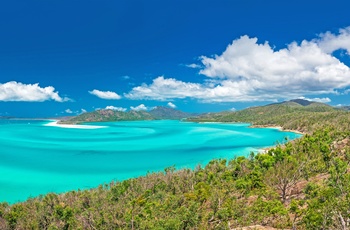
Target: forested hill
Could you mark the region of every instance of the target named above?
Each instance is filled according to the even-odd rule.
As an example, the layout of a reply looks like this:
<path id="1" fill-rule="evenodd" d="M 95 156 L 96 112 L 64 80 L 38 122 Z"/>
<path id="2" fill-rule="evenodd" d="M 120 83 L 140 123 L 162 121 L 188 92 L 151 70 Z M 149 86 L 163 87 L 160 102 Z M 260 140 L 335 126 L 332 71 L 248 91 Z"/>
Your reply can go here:
<path id="1" fill-rule="evenodd" d="M 233 229 L 350 229 L 350 223 L 350 112 L 335 109 L 319 104 L 302 105 L 295 102 L 290 102 L 253 108 L 234 113 L 221 114 L 205 117 L 213 121 L 267 123 L 271 125 L 280 125 L 285 128 L 298 127 L 307 132 L 302 138 L 271 149 L 265 153 L 253 154 L 246 158 L 240 157 L 233 159 L 217 159 L 204 166 L 199 166 L 194 170 L 186 169 L 176 170 L 171 166 L 162 172 L 150 173 L 145 176 L 120 182 L 111 182 L 94 189 L 57 194 L 51 193 L 12 205 L 5 203 L 0 204 L 0 229 Z"/>
<path id="2" fill-rule="evenodd" d="M 192 114 L 187 113 L 171 108 L 159 106 L 149 111 L 137 111 L 133 110 L 126 112 L 108 109 L 96 110 L 98 111 L 84 113 L 80 115 L 64 121 L 61 121 L 61 123 L 71 124 L 87 122 L 93 122 L 116 121 L 125 121 L 148 120 L 157 120 L 164 119 L 173 120 L 177 120 L 189 117 Z"/>
<path id="3" fill-rule="evenodd" d="M 128 112 L 118 111 L 109 109 L 105 109 L 103 110 L 99 110 L 91 112 L 84 113 L 60 123 L 74 123 L 91 122 L 95 122 L 114 121 L 120 121 L 141 120 L 153 120 L 154 118 L 148 113 L 144 111 L 133 111 L 133 110 Z"/>
<path id="4" fill-rule="evenodd" d="M 328 113 L 329 115 L 340 110 L 326 104 L 308 101 L 301 99 L 297 99 L 280 103 L 271 104 L 264 106 L 252 107 L 242 110 L 233 112 L 229 111 L 217 113 L 211 113 L 189 118 L 190 121 L 205 122 L 248 122 L 254 125 L 267 126 L 282 126 L 286 129 L 290 129 L 305 132 L 310 131 L 308 124 L 310 124 L 309 120 L 314 120 L 315 115 L 327 117 Z M 312 122 L 314 126 L 318 123 Z"/>
<path id="5" fill-rule="evenodd" d="M 178 110 L 171 108 L 161 106 L 157 106 L 157 107 L 153 109 L 150 111 L 148 112 L 156 119 L 175 120 L 177 120 L 193 116 L 193 114 L 188 113 Z"/>

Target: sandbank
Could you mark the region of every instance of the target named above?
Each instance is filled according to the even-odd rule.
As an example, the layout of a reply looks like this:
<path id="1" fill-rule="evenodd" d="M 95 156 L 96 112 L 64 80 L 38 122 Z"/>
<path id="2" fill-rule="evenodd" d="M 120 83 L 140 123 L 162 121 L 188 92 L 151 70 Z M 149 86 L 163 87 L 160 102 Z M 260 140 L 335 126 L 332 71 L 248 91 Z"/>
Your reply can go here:
<path id="1" fill-rule="evenodd" d="M 50 126 L 63 128 L 67 128 L 84 129 L 96 129 L 105 128 L 108 126 L 103 126 L 87 125 L 82 125 L 66 124 L 61 124 L 57 123 L 60 121 L 57 120 L 53 121 L 52 121 L 44 125 L 46 126 Z"/>

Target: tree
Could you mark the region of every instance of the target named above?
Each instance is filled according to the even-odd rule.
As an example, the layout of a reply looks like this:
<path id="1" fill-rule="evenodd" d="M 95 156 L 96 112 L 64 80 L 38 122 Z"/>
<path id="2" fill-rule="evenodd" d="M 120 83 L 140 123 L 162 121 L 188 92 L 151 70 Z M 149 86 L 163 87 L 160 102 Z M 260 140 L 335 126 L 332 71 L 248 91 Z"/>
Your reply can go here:
<path id="1" fill-rule="evenodd" d="M 285 203 L 287 198 L 290 194 L 291 190 L 296 184 L 302 176 L 302 170 L 305 164 L 301 163 L 299 164 L 298 162 L 290 157 L 289 157 L 281 161 L 276 163 L 274 167 L 272 167 L 266 172 L 265 177 L 265 183 L 271 187 L 277 189 L 280 194 L 282 202 Z"/>

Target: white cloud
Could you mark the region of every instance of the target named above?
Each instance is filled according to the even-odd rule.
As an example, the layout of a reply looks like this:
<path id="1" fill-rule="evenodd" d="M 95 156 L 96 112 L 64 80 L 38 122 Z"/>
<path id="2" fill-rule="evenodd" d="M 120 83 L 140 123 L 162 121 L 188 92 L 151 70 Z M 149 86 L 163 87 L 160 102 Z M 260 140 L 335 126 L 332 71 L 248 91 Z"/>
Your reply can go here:
<path id="1" fill-rule="evenodd" d="M 177 106 L 171 102 L 168 102 L 167 105 L 172 108 L 176 108 Z"/>
<path id="2" fill-rule="evenodd" d="M 285 48 L 276 50 L 270 46 L 268 42 L 259 43 L 257 38 L 251 38 L 247 36 L 243 36 L 233 41 L 222 54 L 211 57 L 202 56 L 201 60 L 204 67 L 199 72 L 207 77 L 202 83 L 185 82 L 172 78 L 166 78 L 162 76 L 155 78 L 151 84 L 143 84 L 134 88 L 124 96 L 130 99 L 167 100 L 178 98 L 189 98 L 196 99 L 202 102 L 224 102 L 247 101 L 274 101 L 285 98 L 295 98 L 301 95 L 311 95 L 329 93 L 337 94 L 339 89 L 343 89 L 350 86 L 350 68 L 331 54 L 335 49 L 345 49 L 350 50 L 350 26 L 336 35 L 328 32 L 310 41 L 303 40 L 300 44 L 292 42 Z"/>
<path id="3" fill-rule="evenodd" d="M 131 106 L 130 105 L 131 110 L 140 111 L 144 111 L 149 109 L 143 104 L 141 104 L 135 107 Z"/>
<path id="4" fill-rule="evenodd" d="M 196 68 L 200 68 L 203 67 L 197 64 L 193 63 L 191 64 L 186 65 L 186 67 L 198 69 Z"/>
<path id="5" fill-rule="evenodd" d="M 163 101 L 178 98 L 192 98 L 200 100 L 202 102 L 214 102 L 254 101 L 268 100 L 273 101 L 277 94 L 273 94 L 267 93 L 256 96 L 249 95 L 250 85 L 246 82 L 239 84 L 235 82 L 226 80 L 222 81 L 218 84 L 214 85 L 212 83 L 206 84 L 193 83 L 180 81 L 172 78 L 167 79 L 162 76 L 153 80 L 153 82 L 149 85 L 144 84 L 134 88 L 128 93 L 124 95 L 126 98 L 138 100 L 158 100 Z M 300 94 L 296 94 L 293 96 L 300 96 Z"/>
<path id="6" fill-rule="evenodd" d="M 302 99 L 310 101 L 323 103 L 327 103 L 331 102 L 331 99 L 327 97 L 325 98 L 311 98 L 303 97 L 299 97 L 297 98 Z"/>
<path id="7" fill-rule="evenodd" d="M 345 92 L 341 93 L 346 95 L 350 93 L 350 89 L 347 89 L 343 91 Z"/>
<path id="8" fill-rule="evenodd" d="M 109 91 L 102 91 L 94 89 L 95 90 L 89 91 L 89 93 L 98 97 L 102 99 L 115 100 L 121 99 L 121 95 L 120 97 L 117 93 Z"/>
<path id="9" fill-rule="evenodd" d="M 121 77 L 122 79 L 126 80 L 130 79 L 130 76 L 126 75 L 125 75 Z"/>
<path id="10" fill-rule="evenodd" d="M 55 92 L 55 88 L 51 86 L 45 87 L 43 88 L 39 86 L 39 83 L 33 84 L 25 84 L 15 81 L 11 81 L 3 84 L 0 83 L 0 101 L 18 101 L 37 102 L 41 102 L 49 100 L 53 100 L 59 102 L 69 101 L 69 98 L 63 98 L 59 96 L 58 92 Z"/>
<path id="11" fill-rule="evenodd" d="M 143 84 L 140 86 L 135 87 L 128 93 L 124 95 L 126 97 L 130 99 L 141 99 L 162 100 L 162 101 L 173 98 L 178 98 L 193 97 L 195 93 L 199 91 L 201 87 L 201 85 L 197 83 L 188 83 L 184 82 L 171 78 L 166 79 L 162 76 L 161 76 L 153 80 L 152 84 L 149 85 Z"/>
<path id="12" fill-rule="evenodd" d="M 263 44 L 257 44 L 257 38 L 251 38 L 244 36 L 230 44 L 222 55 L 212 58 L 202 57 L 202 61 L 205 66 L 200 72 L 208 77 L 225 79 L 236 82 L 239 84 L 248 83 L 252 87 L 251 93 L 258 91 L 262 91 L 266 92 L 271 91 L 285 92 L 287 88 L 288 91 L 297 92 L 304 94 L 312 92 L 317 93 L 333 92 L 337 88 L 342 88 L 350 84 L 350 68 L 337 59 L 324 51 L 314 42 L 303 41 L 299 46 L 297 43 L 291 43 L 287 48 L 276 51 L 266 42 Z"/>
<path id="13" fill-rule="evenodd" d="M 63 112 L 60 113 L 76 114 L 82 114 L 88 112 L 84 109 L 73 111 L 71 109 L 67 109 Z"/>
<path id="14" fill-rule="evenodd" d="M 236 108 L 233 107 L 229 110 L 232 111 L 234 111 L 232 112 L 236 111 Z"/>
<path id="15" fill-rule="evenodd" d="M 339 34 L 337 35 L 330 33 L 332 32 L 327 32 L 320 35 L 320 39 L 316 40 L 315 40 L 323 51 L 327 53 L 331 53 L 335 51 L 336 50 L 342 49 L 346 50 L 348 55 L 350 55 L 350 27 L 346 27 L 348 28 L 341 29 L 339 30 Z"/>
<path id="16" fill-rule="evenodd" d="M 127 108 L 120 107 L 110 106 L 106 106 L 105 110 L 106 109 L 107 109 L 119 111 L 125 112 L 127 109 Z"/>

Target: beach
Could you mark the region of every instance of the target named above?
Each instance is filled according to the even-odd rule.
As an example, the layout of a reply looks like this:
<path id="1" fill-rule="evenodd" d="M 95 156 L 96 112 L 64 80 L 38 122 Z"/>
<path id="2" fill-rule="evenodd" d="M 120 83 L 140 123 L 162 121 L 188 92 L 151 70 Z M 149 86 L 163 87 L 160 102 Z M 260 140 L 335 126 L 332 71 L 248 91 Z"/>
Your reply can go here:
<path id="1" fill-rule="evenodd" d="M 88 125 L 84 125 L 68 124 L 59 124 L 59 121 L 57 120 L 55 120 L 50 122 L 44 125 L 46 126 L 50 126 L 54 127 L 67 128 L 84 129 L 95 129 L 106 128 L 107 126 Z"/>

